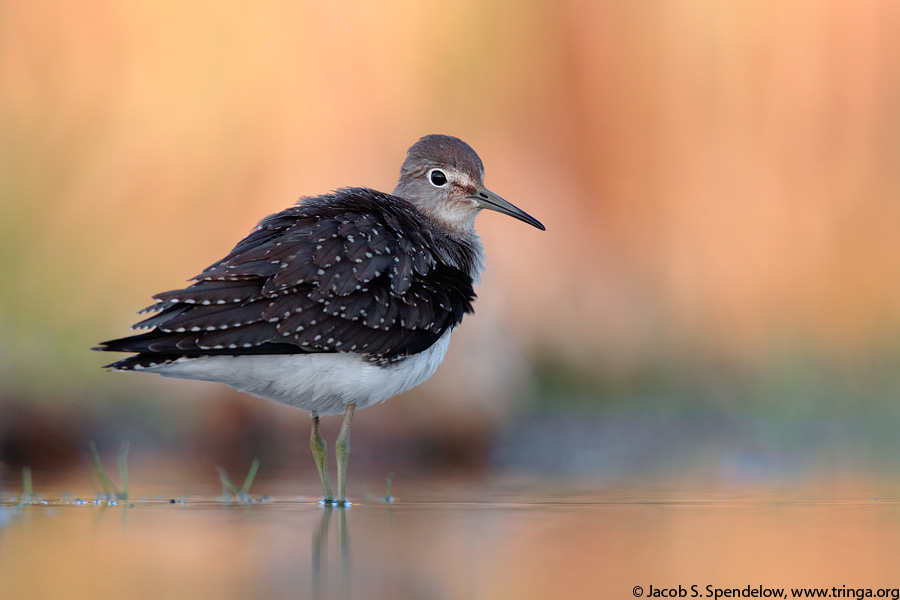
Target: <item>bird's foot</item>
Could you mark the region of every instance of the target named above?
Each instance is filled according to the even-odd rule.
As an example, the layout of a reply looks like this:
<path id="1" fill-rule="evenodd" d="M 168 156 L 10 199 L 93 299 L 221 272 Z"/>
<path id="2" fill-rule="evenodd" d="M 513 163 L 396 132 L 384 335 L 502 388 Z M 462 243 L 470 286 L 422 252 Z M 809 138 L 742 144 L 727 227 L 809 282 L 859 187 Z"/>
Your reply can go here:
<path id="1" fill-rule="evenodd" d="M 352 502 L 351 502 L 345 498 L 345 499 L 340 500 L 332 498 L 324 498 L 318 503 L 324 506 L 333 506 L 337 507 L 346 508 L 352 506 Z"/>

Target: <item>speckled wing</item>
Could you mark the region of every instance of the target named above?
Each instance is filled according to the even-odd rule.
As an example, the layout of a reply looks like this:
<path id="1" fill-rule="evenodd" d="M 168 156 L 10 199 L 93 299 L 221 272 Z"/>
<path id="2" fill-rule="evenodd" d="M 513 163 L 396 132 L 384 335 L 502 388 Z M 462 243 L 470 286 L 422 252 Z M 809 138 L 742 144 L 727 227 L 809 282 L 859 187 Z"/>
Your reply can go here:
<path id="1" fill-rule="evenodd" d="M 224 258 L 204 270 L 190 287 L 154 295 L 157 303 L 142 311 L 156 313 L 133 327 L 149 332 L 106 342 L 97 349 L 141 353 L 110 366 L 121 369 L 162 359 L 220 354 L 271 354 L 317 352 L 353 352 L 384 360 L 417 353 L 429 348 L 447 329 L 456 326 L 471 309 L 475 295 L 470 271 L 475 251 L 442 232 L 404 199 L 362 188 L 346 188 L 329 195 L 303 199 L 294 207 L 267 217 Z"/>

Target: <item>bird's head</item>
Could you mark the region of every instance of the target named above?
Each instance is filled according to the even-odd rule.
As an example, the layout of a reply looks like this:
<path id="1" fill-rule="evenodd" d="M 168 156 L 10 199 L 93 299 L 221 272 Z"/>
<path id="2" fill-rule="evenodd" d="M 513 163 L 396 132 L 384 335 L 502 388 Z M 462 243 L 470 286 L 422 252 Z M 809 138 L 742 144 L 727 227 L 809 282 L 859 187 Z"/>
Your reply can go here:
<path id="1" fill-rule="evenodd" d="M 422 138 L 411 147 L 401 169 L 399 181 L 393 194 L 411 202 L 423 213 L 449 230 L 458 233 L 467 233 L 473 231 L 475 218 L 482 209 L 493 210 L 516 218 L 543 230 L 544 226 L 537 220 L 483 186 L 484 170 L 482 161 L 470 146 L 457 138 L 444 135 L 429 135 Z"/>

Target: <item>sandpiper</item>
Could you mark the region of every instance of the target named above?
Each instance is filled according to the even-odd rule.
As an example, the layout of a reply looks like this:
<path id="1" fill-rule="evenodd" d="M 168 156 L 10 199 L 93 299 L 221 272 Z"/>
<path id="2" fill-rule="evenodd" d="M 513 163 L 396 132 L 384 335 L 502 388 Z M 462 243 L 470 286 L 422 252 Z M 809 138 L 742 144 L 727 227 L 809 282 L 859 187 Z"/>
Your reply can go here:
<path id="1" fill-rule="evenodd" d="M 140 312 L 155 314 L 131 327 L 149 332 L 104 342 L 96 350 L 137 353 L 106 367 L 118 371 L 142 371 L 170 377 L 221 382 L 248 393 L 312 412 L 311 447 L 327 503 L 347 505 L 345 486 L 351 424 L 354 412 L 413 388 L 430 377 L 443 359 L 453 330 L 472 309 L 474 290 L 484 268 L 483 246 L 473 224 L 482 208 L 497 211 L 544 230 L 542 223 L 483 186 L 484 168 L 478 154 L 464 141 L 445 135 L 427 135 L 410 147 L 393 195 L 366 188 L 343 188 L 330 194 L 303 198 L 294 206 L 267 217 L 225 257 L 204 270 L 189 287 L 154 295 L 156 303 Z M 319 430 L 320 415 L 345 414 L 335 446 L 337 458 L 337 497 L 332 494 L 327 467 L 327 446 Z"/>

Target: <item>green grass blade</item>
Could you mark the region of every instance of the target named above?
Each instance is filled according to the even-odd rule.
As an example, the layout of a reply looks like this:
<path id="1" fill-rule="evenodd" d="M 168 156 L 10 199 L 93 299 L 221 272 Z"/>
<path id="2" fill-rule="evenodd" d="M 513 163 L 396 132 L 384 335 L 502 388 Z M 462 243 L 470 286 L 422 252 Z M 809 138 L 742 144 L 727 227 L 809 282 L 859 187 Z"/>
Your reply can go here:
<path id="1" fill-rule="evenodd" d="M 385 498 L 391 498 L 392 496 L 391 492 L 392 488 L 392 485 L 394 477 L 394 472 L 389 472 L 387 476 L 386 485 L 386 489 Z"/>
<path id="2" fill-rule="evenodd" d="M 256 476 L 260 462 L 259 459 L 254 459 L 251 464 L 250 468 L 243 484 L 238 495 L 242 496 L 247 495 L 252 484 Z"/>
<path id="3" fill-rule="evenodd" d="M 220 465 L 216 465 L 216 469 L 219 475 L 220 480 L 223 486 L 223 496 L 230 494 L 236 497 L 239 493 L 239 490 L 231 481 L 225 469 Z"/>
<path id="4" fill-rule="evenodd" d="M 33 499 L 32 475 L 31 468 L 27 466 L 22 468 L 23 486 L 23 498 L 29 500 Z"/>
<path id="5" fill-rule="evenodd" d="M 130 442 L 123 442 L 118 459 L 120 478 L 120 483 L 122 487 L 121 494 L 117 494 L 120 500 L 128 500 L 129 481 L 127 465 L 127 458 Z"/>
<path id="6" fill-rule="evenodd" d="M 93 441 L 89 441 L 89 447 L 92 457 L 94 470 L 101 483 L 104 493 L 108 497 L 113 496 L 118 497 L 118 490 L 106 474 L 102 467 L 96 447 Z"/>

